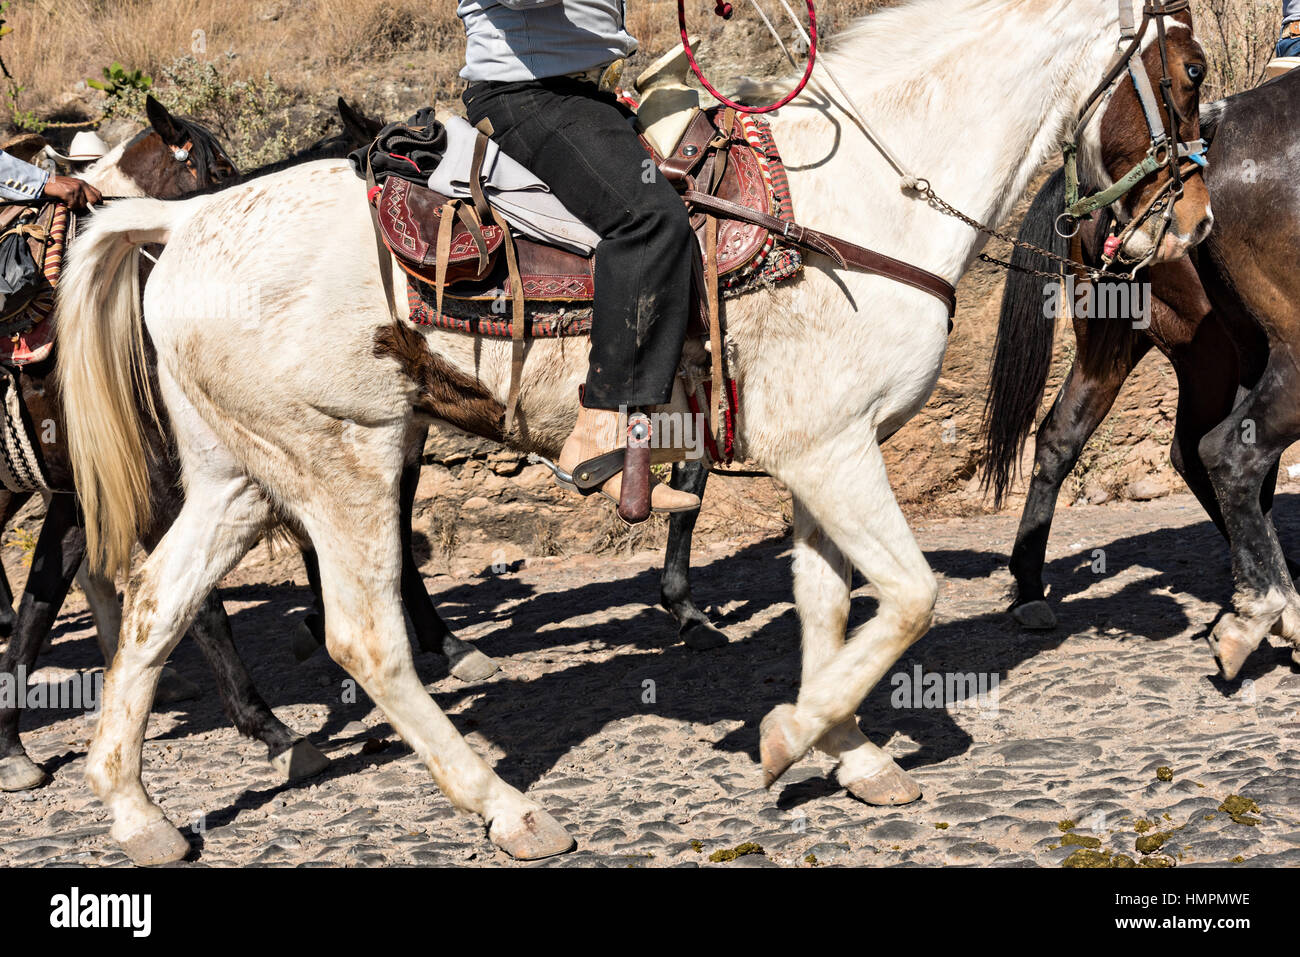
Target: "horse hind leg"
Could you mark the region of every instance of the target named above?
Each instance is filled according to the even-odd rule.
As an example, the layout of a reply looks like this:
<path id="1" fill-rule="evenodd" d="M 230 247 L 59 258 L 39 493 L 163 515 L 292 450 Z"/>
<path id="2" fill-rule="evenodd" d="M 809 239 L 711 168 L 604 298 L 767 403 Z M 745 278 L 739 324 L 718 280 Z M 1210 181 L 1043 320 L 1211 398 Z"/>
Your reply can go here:
<path id="1" fill-rule="evenodd" d="M 402 479 L 402 538 L 403 558 L 401 587 L 404 606 L 410 618 L 417 642 L 424 652 L 445 656 L 452 676 L 468 684 L 484 681 L 500 669 L 498 662 L 456 636 L 441 618 L 425 587 L 413 549 L 412 515 L 420 468 L 419 461 L 404 468 Z M 303 558 L 316 606 L 298 627 L 292 638 L 293 653 L 299 661 L 308 660 L 326 641 L 326 628 L 323 616 L 319 564 L 314 548 L 304 547 Z"/>
<path id="2" fill-rule="evenodd" d="M 105 683 L 100 720 L 88 753 L 86 780 L 112 815 L 111 835 L 137 864 L 150 865 L 177 861 L 190 851 L 187 841 L 149 797 L 141 778 L 142 748 L 156 686 L 168 656 L 221 578 L 233 568 L 271 522 L 271 512 L 259 490 L 235 470 L 233 460 L 208 452 L 201 467 L 187 472 L 187 498 L 174 523 L 135 575 L 126 602 L 121 640 Z"/>
<path id="3" fill-rule="evenodd" d="M 107 667 L 111 666 L 121 629 L 122 610 L 115 583 L 111 579 L 90 571 L 84 561 L 76 574 L 76 582 L 85 596 L 96 630 L 96 639 Z M 161 674 L 155 698 L 155 704 L 170 704 L 197 698 L 200 694 L 199 688 L 168 665 Z"/>
<path id="4" fill-rule="evenodd" d="M 363 487 L 364 476 L 355 474 L 346 498 L 314 502 L 301 510 L 300 520 L 318 550 L 327 634 L 327 648 L 332 658 L 350 673 L 384 713 L 395 730 L 427 765 L 442 792 L 455 806 L 478 813 L 487 822 L 489 838 L 514 858 L 532 860 L 570 851 L 575 844 L 563 827 L 537 804 L 500 779 L 472 749 L 426 691 L 415 669 L 400 599 L 401 555 L 396 482 Z M 377 461 L 379 457 L 358 453 L 360 461 Z"/>
<path id="5" fill-rule="evenodd" d="M 873 442 L 863 450 L 825 449 L 807 458 L 806 473 L 800 468 L 786 470 L 782 477 L 822 531 L 879 592 L 878 612 L 804 679 L 796 704 L 779 706 L 765 718 L 759 734 L 765 778 L 769 786 L 830 731 L 841 736 L 865 697 L 909 647 L 929 629 L 937 590 L 936 582 L 890 488 L 879 446 Z M 883 752 L 868 743 L 853 749 L 853 761 L 845 761 L 844 777 L 869 780 L 859 790 L 868 796 L 898 804 L 915 796 L 916 784 Z M 842 584 L 825 596 L 804 587 L 810 575 L 823 582 L 831 577 L 808 560 L 796 568 L 796 593 L 804 595 L 799 614 L 834 618 L 823 609 L 829 604 L 843 602 Z M 857 739 L 849 729 L 850 739 L 826 742 L 841 748 Z M 826 474 L 827 463 L 839 463 L 832 474 Z"/>
<path id="6" fill-rule="evenodd" d="M 664 566 L 661 575 L 661 605 L 673 615 L 679 626 L 679 638 L 693 650 L 707 650 L 725 645 L 727 641 L 725 633 L 714 625 L 695 603 L 690 584 L 690 559 L 693 531 L 699 516 L 699 510 L 674 513 L 670 516 Z M 694 494 L 702 499 L 709 475 L 708 463 L 702 460 L 673 464 L 672 488 Z"/>

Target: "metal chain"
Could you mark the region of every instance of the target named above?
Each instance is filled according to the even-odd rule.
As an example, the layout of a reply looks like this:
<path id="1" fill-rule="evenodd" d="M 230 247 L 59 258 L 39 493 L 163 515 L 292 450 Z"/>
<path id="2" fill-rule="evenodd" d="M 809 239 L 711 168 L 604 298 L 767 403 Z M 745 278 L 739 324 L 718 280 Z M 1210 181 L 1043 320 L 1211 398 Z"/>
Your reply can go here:
<path id="1" fill-rule="evenodd" d="M 1008 243 L 1014 247 L 1032 253 L 1071 270 L 1084 268 L 1092 282 L 1108 278 L 1126 280 L 1133 280 L 1133 274 L 1118 273 L 1106 268 L 1099 269 L 1082 264 L 989 226 L 965 214 L 938 196 L 927 181 L 923 180 L 918 184 L 918 191 L 931 207 L 991 237 Z M 1059 278 L 1059 273 L 1050 273 L 1030 267 L 1016 266 L 982 253 L 979 260 L 995 265 L 1054 279 Z"/>

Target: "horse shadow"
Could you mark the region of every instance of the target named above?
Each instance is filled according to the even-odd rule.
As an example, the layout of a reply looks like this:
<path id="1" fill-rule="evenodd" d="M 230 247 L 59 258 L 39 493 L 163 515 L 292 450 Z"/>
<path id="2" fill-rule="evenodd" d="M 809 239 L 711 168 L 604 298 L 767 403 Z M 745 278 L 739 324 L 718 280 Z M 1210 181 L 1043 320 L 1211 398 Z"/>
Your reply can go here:
<path id="1" fill-rule="evenodd" d="M 711 652 L 696 652 L 676 640 L 673 618 L 650 602 L 657 594 L 657 567 L 614 581 L 592 580 L 565 590 L 543 590 L 514 576 L 493 576 L 436 589 L 435 601 L 454 631 L 504 623 L 474 641 L 479 650 L 498 658 L 585 643 L 624 651 L 604 660 L 586 660 L 532 679 L 499 675 L 485 686 L 445 687 L 445 668 L 432 656 L 416 656 L 417 671 L 443 709 L 465 708 L 452 717 L 462 731 L 476 730 L 503 748 L 496 771 L 521 790 L 539 781 L 570 752 L 617 721 L 647 715 L 700 725 L 739 722 L 715 747 L 758 761 L 757 727 L 767 710 L 798 695 L 799 627 L 793 606 L 788 540 L 777 536 L 693 568 L 697 595 L 725 596 L 726 604 L 711 614 L 721 629 L 748 633 Z M 1173 592 L 1220 604 L 1232 595 L 1226 548 L 1210 522 L 1139 533 L 1104 543 L 1110 570 L 1141 564 L 1153 572 L 1107 595 L 1088 593 L 1095 580 L 1087 551 L 1059 557 L 1046 566 L 1059 628 L 1049 633 L 1023 632 L 1001 609 L 939 622 L 893 668 L 891 676 L 912 671 L 996 675 L 1001 683 L 1014 668 L 1084 630 L 1119 628 L 1152 642 L 1167 641 L 1195 624 Z M 284 639 L 312 599 L 306 587 L 248 586 L 223 592 L 224 597 L 267 601 L 232 615 L 238 647 L 272 708 L 303 703 L 326 707 L 326 721 L 312 737 L 332 751 L 361 735 L 343 736 L 343 728 L 373 708 L 361 692 L 352 704 L 283 677 L 283 669 L 295 667 Z M 940 764 L 968 752 L 974 739 L 947 708 L 898 707 L 888 675 L 864 701 L 857 714 L 869 738 L 882 747 L 899 733 L 918 746 L 898 762 L 908 769 Z M 936 549 L 926 554 L 936 572 L 953 583 L 1002 573 L 1007 556 L 985 549 Z M 176 725 L 162 738 L 178 738 L 226 726 L 210 690 L 204 700 L 171 706 Z M 786 787 L 777 803 L 788 808 L 839 790 L 830 780 L 810 779 Z M 344 756 L 324 774 L 329 780 L 394 758 L 393 752 Z M 206 669 L 193 642 L 182 642 L 171 664 L 202 684 Z M 851 603 L 850 628 L 870 618 L 877 605 L 868 588 L 857 585 Z M 71 660 L 95 654 L 91 643 L 63 643 L 47 657 L 49 663 L 76 668 Z M 616 620 L 590 621 L 591 612 L 615 606 L 629 611 L 628 595 L 647 600 Z M 238 810 L 270 801 L 292 784 L 243 794 Z M 1244 677 L 1255 677 L 1282 663 L 1258 654 Z M 24 729 L 67 716 L 46 710 L 25 715 Z M 563 702 L 562 720 L 546 722 L 537 718 L 547 702 Z M 1141 631 L 1124 626 L 1128 607 L 1142 607 Z M 319 690 L 347 676 L 327 663 Z M 1211 682 L 1221 695 L 1235 694 L 1236 685 Z M 80 615 L 61 627 L 85 627 Z"/>

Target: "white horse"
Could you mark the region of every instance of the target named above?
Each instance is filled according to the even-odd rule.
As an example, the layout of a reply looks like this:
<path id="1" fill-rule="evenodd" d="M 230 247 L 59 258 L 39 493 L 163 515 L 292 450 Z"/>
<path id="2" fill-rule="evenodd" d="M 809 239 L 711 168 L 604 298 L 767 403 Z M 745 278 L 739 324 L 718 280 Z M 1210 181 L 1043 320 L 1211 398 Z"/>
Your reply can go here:
<path id="1" fill-rule="evenodd" d="M 346 164 L 323 161 L 213 195 L 180 202 L 127 201 L 101 214 L 79 241 L 61 291 L 62 385 L 93 555 L 109 570 L 123 565 L 148 501 L 135 400 L 142 338 L 132 251 L 142 242 L 168 243 L 146 293 L 143 323 L 157 351 L 161 393 L 182 458 L 188 501 L 169 534 L 132 578 L 121 645 L 105 687 L 102 718 L 88 756 L 87 780 L 113 814 L 112 836 L 141 864 L 179 859 L 189 847 L 140 782 L 142 741 L 158 671 L 201 601 L 267 528 L 281 522 L 311 539 L 320 556 L 330 654 L 361 683 L 454 804 L 484 817 L 490 839 L 515 858 L 534 859 L 566 851 L 574 841 L 539 805 L 497 777 L 430 698 L 413 668 L 399 594 L 398 477 L 425 416 L 494 422 L 508 391 L 509 342 L 483 341 L 394 321 L 387 310 L 364 189 Z M 916 784 L 860 730 L 854 715 L 865 695 L 930 624 L 937 584 L 891 492 L 878 442 L 922 408 L 939 375 L 949 328 L 942 304 L 910 286 L 837 268 L 814 255 L 801 280 L 735 301 L 727 316 L 740 388 L 739 451 L 787 484 L 796 501 L 795 592 L 805 648 L 798 702 L 777 707 L 761 725 L 762 760 L 769 784 L 814 746 L 839 759 L 838 781 L 868 803 L 899 804 L 920 796 Z M 1002 222 L 1096 85 L 1120 37 L 1116 0 L 922 0 L 867 18 L 841 38 L 831 62 L 881 136 L 949 201 L 984 222 Z M 983 245 L 977 232 L 900 190 L 897 177 L 824 96 L 808 94 L 773 118 L 799 220 L 957 280 Z M 572 426 L 588 360 L 581 342 L 548 340 L 530 342 L 519 407 L 519 446 L 554 454 Z M 1123 150 L 1149 145 L 1131 86 L 1122 86 L 1089 129 L 1082 160 L 1089 178 L 1105 186 Z M 1157 258 L 1179 256 L 1209 229 L 1208 199 L 1198 177 L 1188 183 Z M 852 567 L 878 589 L 879 612 L 845 641 Z M 1175 63 L 1202 58 L 1185 12 L 1167 23 Z M 227 314 L 232 300 L 256 305 L 249 322 Z M 1155 242 L 1146 226 L 1130 242 L 1138 254 Z"/>

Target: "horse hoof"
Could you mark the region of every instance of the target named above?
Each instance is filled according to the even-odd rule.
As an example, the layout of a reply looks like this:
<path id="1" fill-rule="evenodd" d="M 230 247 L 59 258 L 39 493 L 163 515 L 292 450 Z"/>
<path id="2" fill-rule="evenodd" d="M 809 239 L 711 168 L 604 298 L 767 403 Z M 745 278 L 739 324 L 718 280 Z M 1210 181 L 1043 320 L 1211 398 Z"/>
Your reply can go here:
<path id="1" fill-rule="evenodd" d="M 450 673 L 459 680 L 465 683 L 474 683 L 483 681 L 495 674 L 500 668 L 500 664 L 494 659 L 477 650 L 473 649 L 456 659 L 450 668 Z"/>
<path id="2" fill-rule="evenodd" d="M 1207 642 L 1217 661 L 1223 678 L 1230 681 L 1237 677 L 1246 661 L 1262 641 L 1262 635 L 1252 638 L 1248 631 L 1242 626 L 1236 615 L 1226 614 L 1207 637 Z"/>
<path id="3" fill-rule="evenodd" d="M 40 786 L 49 780 L 49 776 L 25 754 L 16 754 L 0 760 L 0 791 L 8 792 L 29 790 Z"/>
<path id="4" fill-rule="evenodd" d="M 537 808 L 527 811 L 520 819 L 495 819 L 489 829 L 489 839 L 515 860 L 538 860 L 570 852 L 577 844 L 560 823 L 542 809 Z"/>
<path id="5" fill-rule="evenodd" d="M 166 820 L 157 820 L 119 843 L 122 849 L 137 866 L 154 866 L 178 862 L 190 852 L 190 846 L 184 835 Z"/>
<path id="6" fill-rule="evenodd" d="M 795 731 L 795 705 L 783 704 L 775 708 L 765 716 L 760 725 L 760 753 L 764 774 L 764 787 L 769 788 L 797 761 L 803 756 L 807 749 L 799 750 L 794 742 L 797 738 Z"/>
<path id="7" fill-rule="evenodd" d="M 695 651 L 703 651 L 710 650 L 725 646 L 728 642 L 726 634 L 707 620 L 691 620 L 684 623 L 679 630 L 679 638 L 691 649 Z"/>
<path id="8" fill-rule="evenodd" d="M 1037 600 L 1011 608 L 1011 616 L 1025 629 L 1045 631 L 1055 629 L 1057 625 L 1057 620 L 1049 605 L 1043 600 Z"/>
<path id="9" fill-rule="evenodd" d="M 330 760 L 306 738 L 300 738 L 286 750 L 270 758 L 270 762 L 282 781 L 293 781 L 313 777 L 330 766 Z"/>
<path id="10" fill-rule="evenodd" d="M 908 804 L 917 800 L 923 795 L 918 783 L 892 760 L 888 765 L 874 774 L 843 784 L 849 793 L 865 803 L 876 806 L 895 806 Z"/>
<path id="11" fill-rule="evenodd" d="M 314 633 L 301 621 L 291 634 L 290 640 L 291 651 L 297 662 L 301 663 L 306 661 L 322 648 Z"/>
<path id="12" fill-rule="evenodd" d="M 154 700 L 156 704 L 169 704 L 197 698 L 200 694 L 199 687 L 170 668 L 164 668 L 160 676 Z"/>

